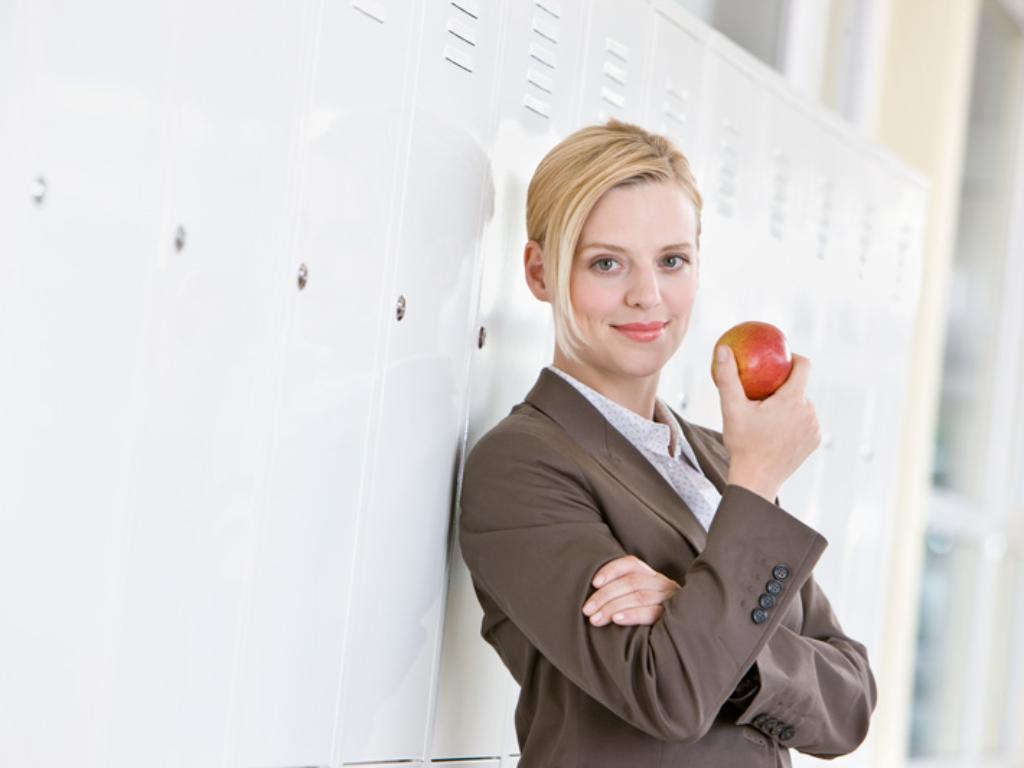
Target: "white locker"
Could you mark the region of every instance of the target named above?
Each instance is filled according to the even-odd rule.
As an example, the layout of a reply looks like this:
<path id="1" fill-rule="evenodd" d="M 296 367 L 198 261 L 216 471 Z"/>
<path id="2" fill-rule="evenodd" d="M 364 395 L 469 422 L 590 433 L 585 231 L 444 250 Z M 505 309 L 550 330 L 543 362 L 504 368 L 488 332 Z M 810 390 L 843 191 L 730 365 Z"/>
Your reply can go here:
<path id="1" fill-rule="evenodd" d="M 253 8 L 240 3 L 180 3 L 162 33 L 174 42 L 174 57 L 167 71 L 167 162 L 151 279 L 146 286 L 146 309 L 134 319 L 144 330 L 143 344 L 137 350 L 135 427 L 126 476 L 125 502 L 132 515 L 126 555 L 109 757 L 105 765 L 125 766 L 154 761 L 162 765 L 223 766 L 249 570 L 263 514 L 266 458 L 273 412 L 274 360 L 281 345 L 281 287 L 290 232 L 288 198 L 293 172 L 293 128 L 304 72 L 305 28 L 302 7 L 280 0 Z M 146 185 L 158 183 L 159 175 L 146 176 Z"/>
<path id="2" fill-rule="evenodd" d="M 365 499 L 374 394 L 379 387 L 377 348 L 395 303 L 386 295 L 393 259 L 390 235 L 396 211 L 398 169 L 405 155 L 413 49 L 419 16 L 393 3 L 313 3 L 314 25 L 296 129 L 296 183 L 290 193 L 300 210 L 293 239 L 282 252 L 274 303 L 285 306 L 283 349 L 274 357 L 274 381 L 279 393 L 272 419 L 272 449 L 265 491 L 266 511 L 252 574 L 233 713 L 232 766 L 332 765 L 339 724 L 336 711 L 345 673 L 342 664 L 346 627 L 373 627 L 374 616 L 352 611 L 350 598 L 359 511 Z M 374 588 L 372 599 L 389 602 L 394 597 Z"/>
<path id="3" fill-rule="evenodd" d="M 475 289 L 479 279 L 479 247 L 483 225 L 493 214 L 494 184 L 489 158 L 493 141 L 501 4 L 460 0 L 452 3 L 425 2 L 419 42 L 415 49 L 416 82 L 411 96 L 413 108 L 409 152 L 395 224 L 395 270 L 387 278 L 390 292 L 380 366 L 381 387 L 368 454 L 367 498 L 361 510 L 355 555 L 351 616 L 347 629 L 340 722 L 341 757 L 345 762 L 420 757 L 425 751 L 438 662 L 446 583 L 446 553 L 454 489 L 465 425 L 470 355 L 478 340 L 473 326 Z M 396 301 L 405 306 L 402 320 L 393 313 Z"/>
<path id="4" fill-rule="evenodd" d="M 830 551 L 816 567 L 816 577 L 832 600 L 839 606 L 845 601 L 844 562 L 848 541 L 846 533 L 851 520 L 866 394 L 861 370 L 863 343 L 860 315 L 869 305 L 861 264 L 870 245 L 870 231 L 874 226 L 873 211 L 867 203 L 864 175 L 872 160 L 868 154 L 844 141 L 836 144 L 838 151 L 836 193 L 838 222 L 836 234 L 839 242 L 834 263 L 828 264 L 832 286 L 826 312 L 826 340 L 818 369 L 821 406 L 819 417 L 823 435 L 820 484 L 814 526 L 830 541 Z"/>
<path id="5" fill-rule="evenodd" d="M 171 50 L 165 29 L 174 21 L 170 11 L 114 2 L 102 8 L 51 3 L 13 2 L 0 8 L 0 291 L 0 572 L 5 608 L 0 614 L 0 655 L 4 683 L 0 701 L 0 765 L 76 764 L 83 766 L 108 765 L 115 676 L 123 658 L 119 631 L 126 589 L 126 543 L 132 521 L 147 511 L 136 509 L 129 498 L 143 394 L 138 387 L 138 352 L 145 344 L 160 217 L 160 184 L 166 153 L 164 80 Z M 133 36 L 119 35 L 114 18 L 134 26 Z"/>
<path id="6" fill-rule="evenodd" d="M 581 58 L 585 8 L 581 2 L 544 0 L 534 3 L 507 2 L 502 26 L 503 45 L 497 92 L 497 128 L 491 155 L 494 184 L 493 216 L 485 224 L 481 240 L 481 283 L 475 309 L 477 342 L 471 353 L 469 400 L 466 446 L 501 419 L 531 386 L 541 365 L 549 361 L 553 348 L 549 305 L 538 302 L 527 289 L 522 266 L 522 249 L 526 242 L 525 213 L 526 187 L 533 170 L 545 152 L 562 136 L 574 129 L 575 86 Z M 437 707 L 430 752 L 431 757 L 449 759 L 462 755 L 502 755 L 518 749 L 511 721 L 519 688 L 496 654 L 480 637 L 482 613 L 453 531 L 442 658 L 438 676 Z"/>

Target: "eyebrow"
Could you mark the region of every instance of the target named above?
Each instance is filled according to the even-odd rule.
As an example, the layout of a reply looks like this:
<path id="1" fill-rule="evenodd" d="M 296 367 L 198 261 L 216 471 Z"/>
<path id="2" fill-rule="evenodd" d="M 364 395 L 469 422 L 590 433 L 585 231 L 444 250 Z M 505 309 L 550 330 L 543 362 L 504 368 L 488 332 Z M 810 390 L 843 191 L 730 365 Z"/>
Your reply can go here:
<path id="1" fill-rule="evenodd" d="M 580 247 L 580 252 L 594 248 L 601 248 L 621 253 L 628 253 L 628 249 L 617 245 L 600 242 L 592 242 Z M 694 247 L 693 243 L 679 243 L 664 246 L 661 251 L 676 249 L 685 249 Z"/>

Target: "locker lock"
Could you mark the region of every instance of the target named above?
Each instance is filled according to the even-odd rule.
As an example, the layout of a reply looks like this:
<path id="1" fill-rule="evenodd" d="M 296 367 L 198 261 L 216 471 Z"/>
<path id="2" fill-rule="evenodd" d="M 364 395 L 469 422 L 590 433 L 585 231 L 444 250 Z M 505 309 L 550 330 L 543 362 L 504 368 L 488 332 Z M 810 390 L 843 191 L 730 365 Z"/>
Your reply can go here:
<path id="1" fill-rule="evenodd" d="M 307 283 L 308 273 L 308 268 L 304 263 L 299 266 L 297 279 L 297 283 L 299 290 L 303 290 Z"/>
<path id="2" fill-rule="evenodd" d="M 174 242 L 175 250 L 179 252 L 183 250 L 186 240 L 186 232 L 183 226 L 179 225 L 176 230 Z"/>
<path id="3" fill-rule="evenodd" d="M 32 197 L 35 203 L 38 205 L 42 204 L 45 198 L 47 188 L 45 178 L 41 176 L 37 176 L 32 185 Z"/>
<path id="4" fill-rule="evenodd" d="M 483 348 L 486 341 L 486 330 L 484 326 L 481 326 L 479 330 L 478 337 L 478 348 Z"/>
<path id="5" fill-rule="evenodd" d="M 396 316 L 398 321 L 401 321 L 405 315 L 406 307 L 406 298 L 401 294 L 398 298 L 396 309 Z"/>

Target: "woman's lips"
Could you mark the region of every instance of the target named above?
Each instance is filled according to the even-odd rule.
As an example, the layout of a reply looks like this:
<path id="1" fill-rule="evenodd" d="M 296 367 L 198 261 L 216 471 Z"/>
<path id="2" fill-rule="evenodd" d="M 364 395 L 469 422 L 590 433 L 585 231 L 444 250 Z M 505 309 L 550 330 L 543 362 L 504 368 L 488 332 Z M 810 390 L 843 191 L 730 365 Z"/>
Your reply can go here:
<path id="1" fill-rule="evenodd" d="M 636 341 L 647 342 L 653 341 L 657 339 L 662 335 L 664 327 L 668 323 L 653 323 L 649 324 L 630 324 L 613 327 Z"/>

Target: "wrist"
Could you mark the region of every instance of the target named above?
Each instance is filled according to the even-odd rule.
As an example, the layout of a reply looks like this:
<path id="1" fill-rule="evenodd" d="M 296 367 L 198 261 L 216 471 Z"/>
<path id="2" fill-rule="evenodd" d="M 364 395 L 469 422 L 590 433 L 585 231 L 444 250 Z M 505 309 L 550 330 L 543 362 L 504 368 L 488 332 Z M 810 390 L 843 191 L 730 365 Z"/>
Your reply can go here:
<path id="1" fill-rule="evenodd" d="M 734 469 L 730 468 L 727 479 L 727 483 L 739 486 L 760 496 L 773 503 L 778 495 L 778 484 L 770 479 L 755 471 L 741 468 Z"/>

